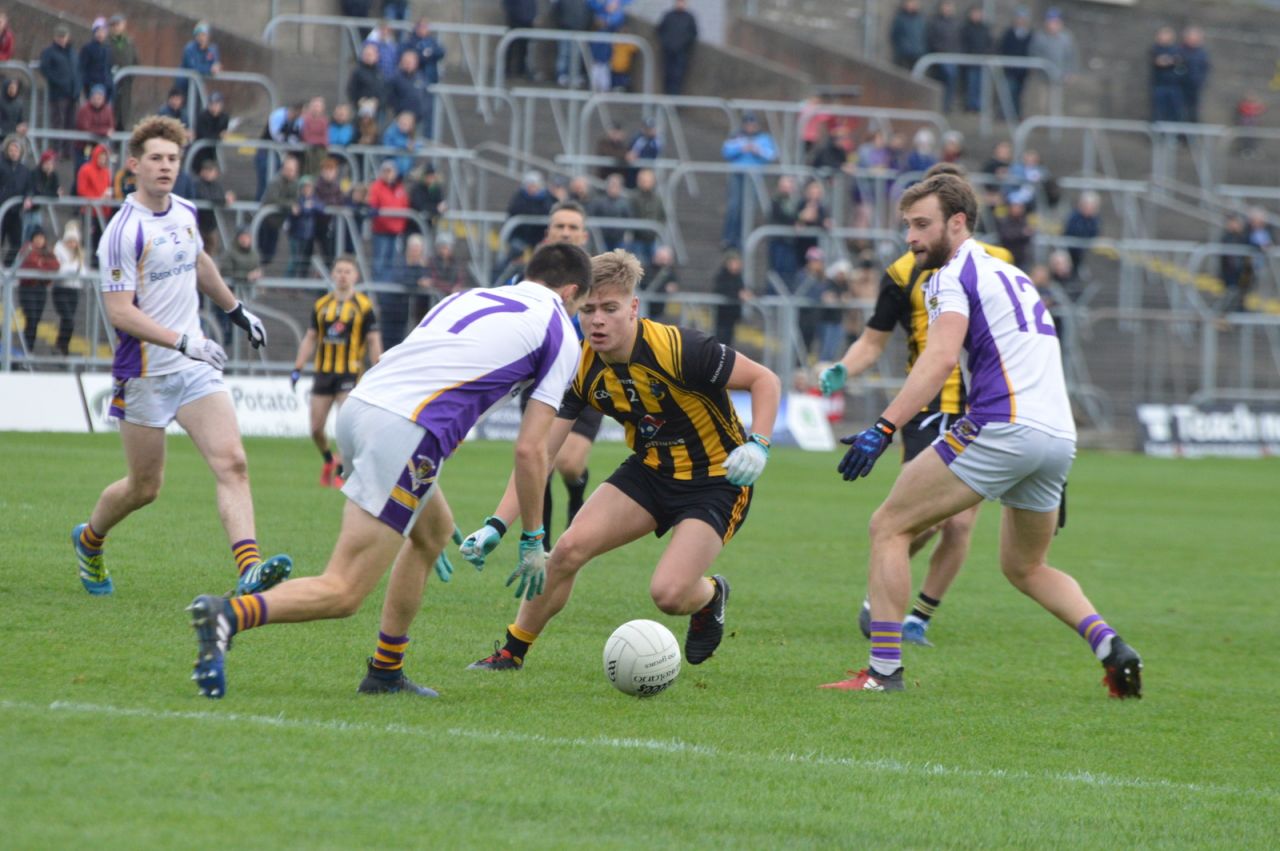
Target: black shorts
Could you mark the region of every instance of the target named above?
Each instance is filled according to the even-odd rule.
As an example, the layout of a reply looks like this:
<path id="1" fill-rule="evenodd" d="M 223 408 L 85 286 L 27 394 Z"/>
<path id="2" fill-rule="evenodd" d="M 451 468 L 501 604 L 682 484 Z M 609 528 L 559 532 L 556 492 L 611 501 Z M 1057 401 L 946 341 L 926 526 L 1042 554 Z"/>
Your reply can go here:
<path id="1" fill-rule="evenodd" d="M 927 448 L 953 424 L 958 415 L 938 412 L 918 412 L 900 431 L 903 449 L 903 464 L 907 463 Z"/>
<path id="2" fill-rule="evenodd" d="M 322 373 L 315 373 L 312 388 L 312 395 L 327 396 L 333 396 L 351 391 L 357 384 L 358 376 L 354 374 Z"/>
<path id="3" fill-rule="evenodd" d="M 593 407 L 585 407 L 579 414 L 572 427 L 571 432 L 583 436 L 593 443 L 596 438 L 602 425 L 603 412 Z"/>
<path id="4" fill-rule="evenodd" d="M 661 537 L 678 522 L 692 518 L 702 520 L 716 530 L 724 544 L 728 542 L 745 521 L 753 493 L 753 488 L 730 485 L 724 477 L 684 481 L 671 479 L 644 465 L 637 456 L 631 455 L 606 480 L 639 504 L 657 523 L 656 536 Z"/>

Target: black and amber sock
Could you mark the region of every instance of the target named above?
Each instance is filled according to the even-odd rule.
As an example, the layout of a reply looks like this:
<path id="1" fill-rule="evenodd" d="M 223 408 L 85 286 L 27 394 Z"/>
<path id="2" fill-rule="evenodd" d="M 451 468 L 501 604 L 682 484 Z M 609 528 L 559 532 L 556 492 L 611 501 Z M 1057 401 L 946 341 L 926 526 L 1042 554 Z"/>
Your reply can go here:
<path id="1" fill-rule="evenodd" d="M 930 597 L 922 592 L 920 592 L 913 605 L 910 616 L 927 623 L 936 612 L 936 609 L 941 605 L 941 600 Z"/>
<path id="2" fill-rule="evenodd" d="M 232 545 L 232 550 L 236 563 L 238 575 L 242 576 L 249 570 L 262 561 L 260 551 L 256 539 L 251 538 L 239 541 Z"/>
<path id="3" fill-rule="evenodd" d="M 373 668 L 386 671 L 399 671 L 403 669 L 404 657 L 410 640 L 408 636 L 390 636 L 380 631 L 376 649 L 372 661 Z"/>
<path id="4" fill-rule="evenodd" d="M 506 634 L 506 641 L 503 649 L 507 650 L 516 661 L 522 662 L 538 634 L 529 632 L 512 623 L 508 628 Z"/>
<path id="5" fill-rule="evenodd" d="M 261 594 L 248 595 L 229 598 L 229 603 L 235 618 L 235 632 L 258 627 L 265 625 L 268 619 L 267 605 Z"/>
<path id="6" fill-rule="evenodd" d="M 105 535 L 100 535 L 95 531 L 90 523 L 86 523 L 80 534 L 80 545 L 91 555 L 97 554 L 103 548 L 105 541 Z"/>
<path id="7" fill-rule="evenodd" d="M 568 523 L 572 523 L 574 518 L 584 503 L 586 490 L 589 479 L 589 470 L 584 470 L 580 478 L 573 480 L 565 479 L 565 483 L 568 493 Z"/>
<path id="8" fill-rule="evenodd" d="M 325 464 L 329 464 L 333 462 L 334 458 L 332 451 L 326 448 L 322 453 Z"/>

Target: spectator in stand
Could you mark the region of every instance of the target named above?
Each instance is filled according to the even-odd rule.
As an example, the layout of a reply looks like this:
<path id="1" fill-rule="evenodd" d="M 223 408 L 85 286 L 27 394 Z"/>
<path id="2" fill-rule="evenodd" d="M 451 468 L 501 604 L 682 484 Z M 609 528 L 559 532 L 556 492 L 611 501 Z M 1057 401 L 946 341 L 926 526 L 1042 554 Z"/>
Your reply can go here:
<path id="1" fill-rule="evenodd" d="M 77 54 L 70 40 L 70 31 L 64 24 L 55 25 L 52 43 L 41 52 L 39 60 L 39 71 L 45 77 L 49 112 L 49 127 L 56 130 L 73 130 L 79 93 L 77 74 Z M 74 143 L 65 140 L 53 143 L 63 158 L 70 158 L 74 151 Z"/>
<path id="2" fill-rule="evenodd" d="M 626 219 L 633 218 L 633 210 L 629 199 L 626 194 L 624 180 L 621 174 L 610 174 L 606 181 L 606 189 L 604 195 L 596 198 L 587 212 L 591 218 L 605 218 Z M 626 241 L 626 228 L 614 226 L 602 229 L 600 233 L 606 252 L 622 248 Z"/>
<path id="3" fill-rule="evenodd" d="M 448 210 L 445 182 L 433 164 L 427 162 L 421 170 L 419 178 L 413 185 L 409 193 L 410 208 L 425 218 L 434 233 L 439 217 Z M 410 222 L 410 232 L 418 232 L 418 226 L 416 222 Z"/>
<path id="4" fill-rule="evenodd" d="M 809 180 L 804 187 L 802 200 L 797 213 L 797 227 L 807 229 L 819 228 L 828 232 L 834 224 L 825 199 L 825 184 L 819 180 Z M 794 243 L 797 261 L 812 247 L 819 245 L 819 237 L 812 235 L 798 235 Z"/>
<path id="5" fill-rule="evenodd" d="M 754 171 L 777 160 L 777 147 L 771 135 L 761 128 L 754 113 L 744 113 L 739 131 L 728 138 L 722 146 L 722 155 L 725 161 L 735 168 L 729 176 L 725 218 L 721 241 L 722 248 L 737 248 L 741 246 L 744 205 L 747 178 L 755 179 Z"/>
<path id="6" fill-rule="evenodd" d="M 422 136 L 422 130 L 431 122 L 432 97 L 429 86 L 419 72 L 418 63 L 418 53 L 407 50 L 400 56 L 398 70 L 387 86 L 387 103 L 390 110 L 398 115 L 408 112 L 413 116 L 417 133 Z"/>
<path id="7" fill-rule="evenodd" d="M 263 219 L 258 231 L 258 243 L 263 264 L 268 266 L 275 256 L 278 245 L 279 233 L 286 215 L 290 212 L 297 201 L 299 190 L 300 164 L 295 156 L 285 156 L 277 173 L 268 185 L 261 201 L 262 206 L 274 206 L 278 208 Z"/>
<path id="8" fill-rule="evenodd" d="M 952 163 L 959 163 L 965 154 L 964 143 L 964 136 L 961 132 L 954 130 L 948 130 L 942 136 L 942 147 L 939 153 L 938 161 Z"/>
<path id="9" fill-rule="evenodd" d="M 1195 26 L 1188 26 L 1183 30 L 1180 48 L 1181 62 L 1184 72 L 1182 79 L 1184 107 L 1184 120 L 1199 123 L 1201 96 L 1211 71 L 1211 61 L 1207 50 L 1204 45 L 1204 35 L 1202 30 Z"/>
<path id="10" fill-rule="evenodd" d="M 616 122 L 612 122 L 608 127 L 605 134 L 596 143 L 595 156 L 602 158 L 609 158 L 611 162 L 597 166 L 597 176 L 603 180 L 615 173 L 623 173 L 627 171 L 626 162 L 629 149 L 622 126 Z"/>
<path id="11" fill-rule="evenodd" d="M 382 14 L 384 18 L 397 21 L 403 21 L 407 20 L 408 14 L 408 0 L 383 0 L 382 9 Z"/>
<path id="12" fill-rule="evenodd" d="M 909 71 L 913 68 L 917 60 L 927 52 L 926 21 L 920 13 L 920 0 L 902 0 L 900 7 L 895 14 L 891 24 L 890 37 L 893 61 L 895 65 Z"/>
<path id="13" fill-rule="evenodd" d="M 17 136 L 8 136 L 3 141 L 3 156 L 0 160 L 0 206 L 12 199 L 23 198 L 22 203 L 9 208 L 0 222 L 0 231 L 5 245 L 4 265 L 11 267 L 21 247 L 23 240 L 23 214 L 31 209 L 33 189 L 31 172 L 22 159 L 22 145 Z"/>
<path id="14" fill-rule="evenodd" d="M 197 224 L 206 252 L 215 257 L 221 248 L 218 233 L 216 208 L 235 203 L 235 194 L 227 189 L 221 180 L 220 170 L 216 159 L 209 158 L 203 161 L 200 167 L 192 196 L 189 200 L 206 202 L 207 206 L 203 206 L 197 209 Z"/>
<path id="15" fill-rule="evenodd" d="M 389 283 L 397 285 L 394 291 L 382 291 L 377 294 L 379 321 L 383 331 L 384 342 L 388 348 L 403 340 L 410 322 L 416 325 L 422 315 L 410 315 L 411 305 L 428 285 L 426 263 L 425 238 L 418 233 L 405 237 L 403 255 L 394 265 Z"/>
<path id="16" fill-rule="evenodd" d="M 198 174 L 204 162 L 211 159 L 217 160 L 217 144 L 222 141 L 230 125 L 230 117 L 225 110 L 225 99 L 221 92 L 214 91 L 210 94 L 207 105 L 197 116 L 194 133 L 194 141 L 205 141 L 210 144 L 197 150 L 193 157 L 192 170 Z"/>
<path id="17" fill-rule="evenodd" d="M 1275 245 L 1275 237 L 1271 227 L 1268 222 L 1268 214 L 1266 210 L 1260 207 L 1250 207 L 1246 213 L 1246 226 L 1248 242 L 1258 253 L 1253 260 L 1253 281 L 1263 280 L 1266 274 L 1268 265 L 1266 255 Z"/>
<path id="18" fill-rule="evenodd" d="M 1223 252 L 1220 256 L 1220 275 L 1223 285 L 1223 292 L 1218 307 L 1218 313 L 1238 312 L 1242 310 L 1253 280 L 1253 269 L 1251 258 L 1243 254 Z M 1223 245 L 1238 248 L 1247 248 L 1250 244 L 1244 217 L 1237 213 L 1231 213 L 1226 216 L 1224 232 L 1218 241 Z"/>
<path id="19" fill-rule="evenodd" d="M 662 153 L 662 142 L 658 134 L 656 122 L 652 117 L 644 117 L 641 122 L 641 129 L 633 138 L 627 151 L 623 157 L 630 166 L 625 173 L 626 185 L 628 189 L 635 189 L 637 174 L 640 168 L 637 162 L 651 165 L 652 161 L 660 158 Z"/>
<path id="20" fill-rule="evenodd" d="M 1100 197 L 1095 191 L 1084 191 L 1080 195 L 1072 212 L 1065 223 L 1063 235 L 1074 239 L 1092 241 L 1098 238 L 1101 232 L 1100 213 Z M 1078 277 L 1086 277 L 1086 260 L 1089 246 L 1072 246 L 1067 249 L 1074 269 Z"/>
<path id="21" fill-rule="evenodd" d="M 632 73 L 636 54 L 639 50 L 634 44 L 626 43 L 618 43 L 613 45 L 610 63 L 610 80 L 611 90 L 615 92 L 632 92 Z M 625 21 L 614 31 L 618 33 L 627 32 L 629 28 Z"/>
<path id="22" fill-rule="evenodd" d="M 80 90 L 84 97 L 89 97 L 94 86 L 102 86 L 107 101 L 111 102 L 113 90 L 111 46 L 107 43 L 108 27 L 107 20 L 103 17 L 97 17 L 92 24 L 92 38 L 80 51 L 78 61 Z"/>
<path id="23" fill-rule="evenodd" d="M 583 175 L 579 175 L 570 179 L 568 186 L 568 194 L 567 199 L 575 202 L 582 206 L 584 210 L 588 207 L 593 199 L 593 190 L 587 177 Z"/>
<path id="24" fill-rule="evenodd" d="M 0 12 L 0 62 L 9 61 L 13 58 L 15 43 L 14 33 L 9 25 L 8 13 Z"/>
<path id="25" fill-rule="evenodd" d="M 31 177 L 31 193 L 34 198 L 58 198 L 64 194 L 60 183 L 60 179 L 57 168 L 57 154 L 52 148 L 48 148 L 41 154 L 37 168 Z M 30 239 L 27 233 L 26 238 Z"/>
<path id="26" fill-rule="evenodd" d="M 672 8 L 665 13 L 658 23 L 656 32 L 662 55 L 663 68 L 664 92 L 669 95 L 682 94 L 686 75 L 698 41 L 698 30 L 696 18 L 688 9 L 686 0 L 675 0 Z"/>
<path id="27" fill-rule="evenodd" d="M 400 52 L 399 40 L 389 21 L 384 19 L 379 21 L 377 27 L 369 33 L 364 43 L 375 47 L 378 52 L 377 67 L 383 80 L 388 81 L 394 77 L 396 73 Z"/>
<path id="28" fill-rule="evenodd" d="M 1030 13 L 1026 7 L 1019 7 L 1015 9 L 1013 21 L 1009 28 L 1002 34 L 999 46 L 999 54 L 1009 57 L 1029 57 L 1033 34 Z M 1008 119 L 1017 120 L 1023 116 L 1022 100 L 1028 69 L 1022 68 L 1008 68 L 1003 71 L 1005 80 L 1008 84 L 1012 113 L 1003 116 Z"/>
<path id="29" fill-rule="evenodd" d="M 830 123 L 824 122 L 818 125 L 818 135 L 815 143 L 809 153 L 808 165 L 825 177 L 832 176 L 844 169 L 849 159 L 849 153 L 840 143 Z"/>
<path id="30" fill-rule="evenodd" d="M 552 0 L 551 9 L 551 21 L 553 28 L 567 32 L 585 32 L 590 30 L 593 19 L 588 0 Z M 568 88 L 575 80 L 581 80 L 581 52 L 577 42 L 566 39 L 558 42 L 555 69 L 557 85 Z"/>
<path id="31" fill-rule="evenodd" d="M 471 285 L 470 278 L 465 265 L 456 256 L 454 252 L 455 243 L 452 235 L 446 232 L 438 233 L 434 241 L 434 252 L 427 262 L 425 271 L 419 281 L 419 289 L 415 294 L 410 314 L 420 320 L 441 298 L 468 289 Z"/>
<path id="32" fill-rule="evenodd" d="M 400 173 L 394 160 L 385 160 L 380 166 L 377 179 L 369 186 L 367 202 L 372 212 L 373 266 L 372 271 L 375 283 L 390 281 L 394 267 L 400 239 L 406 229 L 407 221 L 405 217 L 391 214 L 409 209 L 408 194 L 400 178 Z M 396 343 L 390 341 L 392 335 L 388 335 L 388 348 Z M 384 327 L 384 334 L 389 330 Z"/>
<path id="33" fill-rule="evenodd" d="M 768 238 L 767 251 L 769 268 L 789 291 L 794 291 L 799 264 L 798 259 L 802 254 L 797 248 L 797 238 L 794 231 L 798 224 L 798 216 L 802 201 L 794 176 L 785 174 L 778 177 L 771 200 L 768 225 L 789 228 L 792 232 L 785 235 Z"/>
<path id="34" fill-rule="evenodd" d="M 358 106 L 367 100 L 373 100 L 379 110 L 386 99 L 386 83 L 379 64 L 380 53 L 378 44 L 367 40 L 361 48 L 360 58 L 348 80 L 346 91 L 349 102 Z"/>
<path id="35" fill-rule="evenodd" d="M 79 224 L 73 220 L 65 224 L 62 237 L 54 247 L 54 255 L 58 262 L 59 279 L 53 282 L 52 293 L 54 308 L 59 318 L 58 332 L 54 348 L 55 352 L 65 357 L 70 354 L 69 348 L 74 328 L 83 282 L 80 277 L 88 270 L 85 251 L 81 238 Z"/>
<path id="36" fill-rule="evenodd" d="M 1235 126 L 1242 128 L 1251 128 L 1258 127 L 1267 108 L 1265 103 L 1255 91 L 1246 91 L 1237 103 L 1235 109 Z M 1257 148 L 1257 137 L 1241 134 L 1236 139 L 1234 145 L 1236 152 L 1246 159 L 1253 159 L 1258 155 Z"/>
<path id="37" fill-rule="evenodd" d="M 18 294 L 19 303 L 24 315 L 22 335 L 27 356 L 34 354 L 38 324 L 43 314 L 52 279 L 47 277 L 19 278 Z M 59 268 L 58 260 L 49 248 L 44 230 L 38 227 L 33 232 L 20 268 L 24 270 L 47 273 L 57 272 Z"/>
<path id="38" fill-rule="evenodd" d="M 94 146 L 89 159 L 79 167 L 76 177 L 76 195 L 88 199 L 107 199 L 113 197 L 112 175 L 109 151 L 103 143 Z M 99 205 L 95 207 L 87 206 L 82 208 L 83 214 L 97 213 L 92 218 L 92 244 L 98 244 L 103 225 L 112 215 L 113 207 L 105 205 Z"/>
<path id="39" fill-rule="evenodd" d="M 525 171 L 525 177 L 521 179 L 520 187 L 507 204 L 507 218 L 514 216 L 548 216 L 552 210 L 553 201 L 545 183 L 541 171 Z M 519 225 L 513 229 L 507 240 L 508 252 L 508 261 L 523 254 L 527 248 L 535 248 L 547 234 L 547 224 L 528 223 Z"/>
<path id="40" fill-rule="evenodd" d="M 804 253 L 804 264 L 797 277 L 794 290 L 796 296 L 810 303 L 798 310 L 797 321 L 804 350 L 806 354 L 812 351 L 817 334 L 822 311 L 817 305 L 824 291 L 828 289 L 826 274 L 825 254 L 819 246 L 810 246 Z"/>
<path id="41" fill-rule="evenodd" d="M 355 127 L 353 120 L 351 104 L 341 103 L 334 108 L 329 125 L 328 134 L 328 147 L 345 147 L 353 143 L 355 139 Z M 331 266 L 333 261 L 328 261 L 326 265 Z"/>
<path id="42" fill-rule="evenodd" d="M 407 174 L 413 166 L 413 159 L 418 149 L 415 130 L 416 120 L 415 114 L 407 110 L 398 113 L 394 122 L 388 124 L 381 137 L 381 144 L 386 147 L 396 149 L 400 152 L 395 158 L 395 165 L 399 174 Z"/>
<path id="43" fill-rule="evenodd" d="M 114 175 L 112 183 L 112 197 L 117 200 L 124 200 L 128 195 L 136 190 L 137 186 L 136 174 L 129 167 L 127 157 Z"/>
<path id="44" fill-rule="evenodd" d="M 1021 189 L 1009 196 L 1007 200 L 1007 211 L 1005 215 L 997 219 L 996 226 L 1000 244 L 1010 252 L 1015 266 L 1025 269 L 1031 260 L 1031 248 L 1035 235 L 1035 231 L 1028 218 L 1026 193 Z"/>
<path id="45" fill-rule="evenodd" d="M 1021 159 L 1010 168 L 1009 177 L 1013 187 L 1010 192 L 1020 192 L 1029 212 L 1035 212 L 1037 201 L 1042 195 L 1050 208 L 1056 208 L 1061 198 L 1061 191 L 1057 182 L 1043 162 L 1037 150 L 1029 148 L 1023 151 Z"/>
<path id="46" fill-rule="evenodd" d="M 242 294 L 263 277 L 262 266 L 258 253 L 254 250 L 251 230 L 247 227 L 240 227 L 236 232 L 233 242 L 218 259 L 219 269 L 227 285 L 233 292 Z M 218 320 L 222 333 L 222 341 L 230 340 L 232 335 L 230 314 L 223 311 L 213 311 Z M 237 294 L 238 299 L 243 297 Z"/>
<path id="47" fill-rule="evenodd" d="M 182 126 L 190 131 L 190 123 L 186 106 L 186 94 L 182 88 L 176 86 L 168 92 L 165 103 L 157 111 L 158 115 L 171 118 L 179 122 Z"/>
<path id="48" fill-rule="evenodd" d="M 315 197 L 324 208 L 335 208 L 343 206 L 348 202 L 348 198 L 342 187 L 339 161 L 333 157 L 326 157 L 321 164 L 315 183 Z M 336 236 L 337 220 L 333 214 L 322 210 L 316 221 L 316 238 L 319 242 L 326 267 L 331 267 L 337 255 L 336 246 Z"/>
<path id="49" fill-rule="evenodd" d="M 1013 162 L 1013 151 L 1012 142 L 1008 140 L 999 140 L 993 146 L 991 155 L 981 169 L 982 173 L 990 175 L 1001 180 L 1006 179 Z"/>
<path id="50" fill-rule="evenodd" d="M 1053 69 L 1049 76 L 1055 82 L 1068 83 L 1077 74 L 1079 66 L 1078 51 L 1073 34 L 1065 28 L 1061 13 L 1055 6 L 1047 10 L 1042 28 L 1033 35 L 1030 47 L 1030 55 L 1047 61 Z"/>
<path id="51" fill-rule="evenodd" d="M 356 144 L 366 146 L 381 144 L 381 130 L 378 120 L 378 102 L 371 98 L 367 98 L 358 103 L 356 127 Z"/>
<path id="52" fill-rule="evenodd" d="M 90 91 L 88 100 L 80 106 L 76 118 L 76 129 L 82 132 L 93 134 L 106 140 L 115 129 L 115 118 L 111 104 L 107 101 L 107 90 L 101 85 L 95 84 Z"/>
<path id="53" fill-rule="evenodd" d="M 538 10 L 537 0 L 502 0 L 503 9 L 505 13 L 507 26 L 512 29 L 533 28 Z M 511 79 L 518 77 L 534 78 L 528 58 L 529 44 L 528 39 L 517 39 L 510 43 L 506 57 L 506 78 Z"/>
<path id="54" fill-rule="evenodd" d="M 1184 120 L 1184 93 L 1181 79 L 1184 75 L 1181 53 L 1177 44 L 1175 30 L 1169 26 L 1160 26 L 1157 31 L 1150 53 L 1151 121 L 1178 122 Z"/>
<path id="55" fill-rule="evenodd" d="M 286 276 L 291 278 L 308 277 L 312 255 L 314 251 L 319 221 L 323 214 L 323 205 L 316 195 L 314 178 L 305 174 L 299 180 L 299 192 L 297 200 L 292 207 L 289 221 L 290 253 Z"/>
<path id="56" fill-rule="evenodd" d="M 732 346 L 736 325 L 743 315 L 743 304 L 752 300 L 754 295 L 747 287 L 742 274 L 743 266 L 740 254 L 733 249 L 725 252 L 713 283 L 713 292 L 723 297 L 723 303 L 717 304 L 714 310 L 714 335 L 719 342 L 726 346 Z"/>
<path id="57" fill-rule="evenodd" d="M 610 91 L 612 86 L 612 73 L 611 68 L 614 46 L 611 42 L 600 40 L 589 42 L 589 52 L 591 59 L 589 74 L 590 89 L 594 92 L 601 93 Z M 599 22 L 598 15 L 595 30 L 600 31 L 607 31 Z"/>
<path id="58" fill-rule="evenodd" d="M 928 21 L 926 29 L 926 45 L 928 53 L 949 53 L 953 54 L 962 52 L 960 25 L 955 13 L 955 5 L 953 0 L 940 0 L 935 13 Z M 959 79 L 960 67 L 952 62 L 933 65 L 930 71 L 930 76 L 942 83 L 943 89 L 942 109 L 944 113 L 950 113 Z"/>
<path id="59" fill-rule="evenodd" d="M 981 3 L 976 3 L 969 8 L 960 33 L 961 50 L 965 53 L 974 56 L 986 56 L 993 53 L 994 41 L 991 31 L 984 18 L 984 11 Z M 979 65 L 969 65 L 964 67 L 963 74 L 965 93 L 965 111 L 970 112 L 979 112 L 982 107 L 982 92 L 984 80 L 984 68 Z"/>
<path id="60" fill-rule="evenodd" d="M 818 312 L 817 342 L 818 346 L 817 359 L 828 363 L 839 359 L 847 348 L 845 328 L 845 303 L 852 298 L 853 265 L 848 260 L 840 259 L 827 268 L 825 286 L 817 296 L 822 306 Z"/>
<path id="61" fill-rule="evenodd" d="M 16 78 L 9 78 L 3 82 L 3 88 L 0 92 L 0 138 L 18 134 L 25 135 L 27 122 L 27 104 L 23 94 L 22 82 Z"/>
<path id="62" fill-rule="evenodd" d="M 644 267 L 645 273 L 639 289 L 649 295 L 647 316 L 657 322 L 666 322 L 669 313 L 675 315 L 674 305 L 668 305 L 668 299 L 680 293 L 679 275 L 673 250 L 668 245 L 657 245 L 654 250 L 651 262 Z"/>
<path id="63" fill-rule="evenodd" d="M 428 138 L 434 138 L 434 97 L 430 88 L 440 82 L 440 66 L 446 55 L 446 48 L 431 30 L 430 23 L 426 17 L 418 19 L 412 34 L 407 37 L 404 43 L 404 49 L 413 51 L 418 59 L 418 73 L 425 90 L 425 106 L 420 118 L 420 127 L 422 135 Z"/>
<path id="64" fill-rule="evenodd" d="M 922 173 L 926 171 L 939 161 L 936 152 L 936 137 L 933 131 L 927 127 L 922 127 L 913 135 L 912 148 L 906 159 L 905 171 Z"/>
<path id="65" fill-rule="evenodd" d="M 343 16 L 358 18 L 368 18 L 372 17 L 373 0 L 340 0 L 340 11 Z M 358 29 L 360 39 L 367 38 L 370 32 L 368 28 L 362 27 Z"/>
<path id="66" fill-rule="evenodd" d="M 299 122 L 299 139 L 306 147 L 304 170 L 306 175 L 313 176 L 319 171 L 320 164 L 326 159 L 329 140 L 329 118 L 324 98 L 317 96 L 310 100 Z"/>
<path id="67" fill-rule="evenodd" d="M 1049 253 L 1047 267 L 1051 283 L 1060 288 L 1061 292 L 1066 295 L 1069 301 L 1073 302 L 1080 297 L 1082 289 L 1077 269 L 1073 265 L 1069 252 L 1062 249 L 1055 249 Z"/>
<path id="68" fill-rule="evenodd" d="M 183 49 L 180 67 L 197 73 L 202 77 L 214 76 L 222 71 L 219 47 L 211 41 L 210 27 L 207 22 L 199 21 L 193 29 L 193 37 Z M 190 95 L 188 78 L 181 78 L 175 81 L 175 88 L 180 88 L 185 95 Z"/>
<path id="69" fill-rule="evenodd" d="M 858 173 L 852 183 L 852 199 L 854 206 L 854 227 L 866 227 L 870 225 L 873 204 L 878 194 L 887 192 L 889 182 L 896 176 L 900 166 L 887 143 L 885 133 L 878 128 L 870 132 L 855 151 L 854 168 Z"/>
<path id="70" fill-rule="evenodd" d="M 632 213 L 634 218 L 654 221 L 660 224 L 665 223 L 666 215 L 662 201 L 656 190 L 656 175 L 652 169 L 644 168 L 637 173 L 636 188 L 631 197 Z M 645 265 L 651 262 L 658 236 L 657 232 L 639 228 L 634 230 L 628 249 Z"/>
<path id="71" fill-rule="evenodd" d="M 112 72 L 123 67 L 139 64 L 139 57 L 135 43 L 127 33 L 127 20 L 124 14 L 113 14 L 109 20 L 109 29 L 108 44 L 110 48 Z M 115 84 L 113 95 L 113 109 L 117 123 L 116 130 L 122 130 L 131 126 L 132 110 L 132 92 L 133 78 L 125 77 Z"/>
<path id="72" fill-rule="evenodd" d="M 294 144 L 297 140 L 298 120 L 301 113 L 301 104 L 287 104 L 270 111 L 260 139 L 281 144 Z M 266 148 L 259 148 L 255 153 L 254 159 L 256 176 L 256 197 L 261 200 L 267 188 L 272 163 L 280 163 L 280 154 Z"/>

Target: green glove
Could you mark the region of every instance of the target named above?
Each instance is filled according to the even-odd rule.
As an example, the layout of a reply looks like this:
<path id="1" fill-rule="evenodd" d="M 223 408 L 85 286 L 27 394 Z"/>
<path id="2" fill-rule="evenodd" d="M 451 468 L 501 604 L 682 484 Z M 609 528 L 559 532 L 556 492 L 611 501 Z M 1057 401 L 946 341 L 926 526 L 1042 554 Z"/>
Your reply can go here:
<path id="1" fill-rule="evenodd" d="M 471 563 L 478 571 L 483 570 L 486 558 L 498 544 L 506 531 L 506 527 L 498 517 L 494 516 L 486 518 L 485 525 L 460 542 L 460 550 L 465 559 Z"/>
<path id="2" fill-rule="evenodd" d="M 435 561 L 434 565 L 434 569 L 441 582 L 449 582 L 454 569 L 444 550 L 442 551 Z M 460 530 L 455 526 L 451 536 L 454 543 L 461 544 L 463 539 Z"/>
<path id="3" fill-rule="evenodd" d="M 823 396 L 830 396 L 844 388 L 847 379 L 847 370 L 842 362 L 838 362 L 823 370 L 819 377 L 819 387 Z"/>
<path id="4" fill-rule="evenodd" d="M 520 580 L 515 593 L 515 597 L 531 600 L 544 590 L 547 553 L 543 548 L 544 530 L 540 527 L 535 530 L 522 532 L 519 545 L 519 560 L 516 568 L 505 583 L 508 588 L 518 577 Z"/>

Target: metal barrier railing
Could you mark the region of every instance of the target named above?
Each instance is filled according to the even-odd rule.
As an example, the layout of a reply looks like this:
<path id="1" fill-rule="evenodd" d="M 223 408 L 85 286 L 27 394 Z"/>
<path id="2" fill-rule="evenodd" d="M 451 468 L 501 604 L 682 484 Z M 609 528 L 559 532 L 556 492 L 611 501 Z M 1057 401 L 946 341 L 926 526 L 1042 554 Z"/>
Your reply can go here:
<path id="1" fill-rule="evenodd" d="M 513 43 L 520 40 L 532 42 L 547 42 L 555 44 L 567 41 L 577 45 L 586 59 L 590 59 L 589 47 L 593 43 L 608 43 L 614 45 L 628 45 L 634 47 L 641 57 L 641 88 L 644 93 L 654 93 L 656 68 L 652 48 L 646 39 L 629 33 L 586 32 L 533 28 L 507 29 L 499 40 L 494 52 L 493 85 L 496 89 L 507 87 L 506 74 L 507 52 Z"/>
<path id="2" fill-rule="evenodd" d="M 186 127 L 194 129 L 200 103 L 208 102 L 208 94 L 205 85 L 206 78 L 198 72 L 191 69 L 132 65 L 118 68 L 113 72 L 113 84 L 118 85 L 121 80 L 133 77 L 172 79 L 185 79 L 189 85 L 188 94 L 193 88 L 196 93 L 196 97 L 187 96 L 184 106 L 187 117 Z"/>
<path id="3" fill-rule="evenodd" d="M 962 67 L 978 67 L 983 68 L 979 118 L 981 136 L 991 136 L 994 113 L 993 107 L 997 101 L 1006 125 L 1011 133 L 1019 112 L 1006 76 L 1007 70 L 1040 71 L 1048 89 L 1048 112 L 1050 117 L 1060 117 L 1063 110 L 1063 85 L 1062 76 L 1056 64 L 1041 58 L 997 55 L 981 55 L 958 53 L 930 53 L 920 58 L 911 70 L 913 78 L 924 79 L 931 68 L 946 65 Z M 954 90 L 959 91 L 959 79 Z"/>

